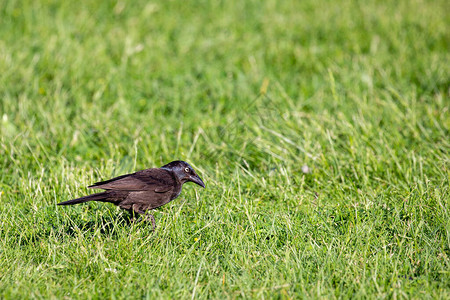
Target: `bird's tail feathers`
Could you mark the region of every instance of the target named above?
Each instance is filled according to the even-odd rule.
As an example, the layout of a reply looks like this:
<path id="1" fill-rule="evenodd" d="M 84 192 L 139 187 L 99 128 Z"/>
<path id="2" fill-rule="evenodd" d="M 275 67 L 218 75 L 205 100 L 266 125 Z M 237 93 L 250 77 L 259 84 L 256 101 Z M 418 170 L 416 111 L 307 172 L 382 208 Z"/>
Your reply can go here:
<path id="1" fill-rule="evenodd" d="M 101 201 L 106 199 L 107 197 L 107 192 L 101 192 L 103 193 L 98 193 L 90 195 L 75 199 L 59 203 L 56 205 L 71 205 L 88 202 L 91 201 Z"/>

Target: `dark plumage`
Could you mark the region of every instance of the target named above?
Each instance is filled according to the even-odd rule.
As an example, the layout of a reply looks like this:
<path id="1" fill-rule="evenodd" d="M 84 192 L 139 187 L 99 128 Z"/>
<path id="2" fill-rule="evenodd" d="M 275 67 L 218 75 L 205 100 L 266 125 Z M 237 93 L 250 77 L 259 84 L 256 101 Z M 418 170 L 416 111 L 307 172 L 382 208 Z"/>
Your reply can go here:
<path id="1" fill-rule="evenodd" d="M 93 201 L 110 202 L 128 211 L 133 215 L 144 215 L 147 210 L 151 210 L 166 204 L 172 200 L 178 197 L 182 189 L 182 185 L 187 182 L 193 182 L 205 188 L 204 183 L 189 164 L 183 161 L 174 161 L 159 168 L 153 168 L 140 171 L 130 174 L 119 176 L 112 179 L 96 183 L 88 187 L 106 190 L 103 192 L 94 194 L 71 200 L 59 203 L 57 205 L 70 205 Z M 150 215 L 153 227 L 155 227 L 154 217 Z"/>

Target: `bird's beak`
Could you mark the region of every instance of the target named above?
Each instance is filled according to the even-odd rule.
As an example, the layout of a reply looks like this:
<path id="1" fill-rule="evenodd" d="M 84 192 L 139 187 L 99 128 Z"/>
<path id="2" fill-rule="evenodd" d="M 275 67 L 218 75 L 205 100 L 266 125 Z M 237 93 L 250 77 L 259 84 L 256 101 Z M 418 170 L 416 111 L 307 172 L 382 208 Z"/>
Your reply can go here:
<path id="1" fill-rule="evenodd" d="M 203 188 L 205 188 L 205 185 L 201 178 L 197 175 L 193 176 L 191 176 L 189 180 L 189 181 L 193 182 L 197 184 Z"/>

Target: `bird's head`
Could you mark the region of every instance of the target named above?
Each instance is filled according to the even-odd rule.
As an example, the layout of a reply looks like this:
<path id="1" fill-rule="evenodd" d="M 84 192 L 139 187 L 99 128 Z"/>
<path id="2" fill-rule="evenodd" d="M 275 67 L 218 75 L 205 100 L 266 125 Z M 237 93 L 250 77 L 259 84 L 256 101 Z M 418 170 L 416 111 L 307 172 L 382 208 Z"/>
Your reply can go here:
<path id="1" fill-rule="evenodd" d="M 193 182 L 199 185 L 205 189 L 205 185 L 202 180 L 188 163 L 183 161 L 174 161 L 161 167 L 163 169 L 173 172 L 173 173 L 182 184 L 186 182 Z"/>

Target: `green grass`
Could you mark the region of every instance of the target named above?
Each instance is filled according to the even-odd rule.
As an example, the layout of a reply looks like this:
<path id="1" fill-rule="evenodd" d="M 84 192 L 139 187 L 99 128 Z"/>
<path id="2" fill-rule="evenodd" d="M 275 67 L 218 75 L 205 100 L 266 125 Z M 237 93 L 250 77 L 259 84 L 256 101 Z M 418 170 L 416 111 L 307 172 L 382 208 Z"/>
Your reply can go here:
<path id="1" fill-rule="evenodd" d="M 18 1 L 0 1 L 0 299 L 40 298 L 76 299 L 235 298 L 427 298 L 450 299 L 450 218 L 449 214 L 450 120 L 449 112 L 450 52 L 448 1 L 310 1 Z M 56 207 L 56 203 L 90 193 L 85 187 L 94 182 L 131 171 L 160 166 L 177 158 L 190 162 L 206 182 L 206 190 L 188 183 L 179 198 L 154 212 L 158 227 L 154 233 L 148 224 L 129 225 L 124 214 L 111 204 L 91 203 L 70 207 Z M 301 171 L 306 164 L 312 172 Z"/>

